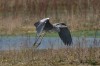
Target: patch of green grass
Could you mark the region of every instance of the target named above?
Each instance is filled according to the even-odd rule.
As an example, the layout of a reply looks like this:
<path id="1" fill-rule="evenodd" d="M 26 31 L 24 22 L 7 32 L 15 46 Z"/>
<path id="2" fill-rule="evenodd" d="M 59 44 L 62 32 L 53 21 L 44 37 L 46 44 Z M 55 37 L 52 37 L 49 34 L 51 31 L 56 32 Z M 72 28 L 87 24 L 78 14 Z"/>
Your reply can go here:
<path id="1" fill-rule="evenodd" d="M 99 37 L 100 37 L 100 31 L 95 31 L 91 30 L 93 31 L 85 30 L 83 31 L 76 31 L 72 32 L 72 36 L 81 37 L 79 36 L 91 37 L 96 37 L 94 36 Z"/>
<path id="2" fill-rule="evenodd" d="M 81 36 L 89 37 L 93 37 L 97 36 L 95 37 L 100 38 L 100 31 L 89 31 L 86 30 L 82 31 L 75 31 L 71 32 L 71 35 L 75 37 L 83 37 Z M 14 34 L 15 33 L 11 34 L 3 34 L 0 36 L 36 36 L 36 33 L 31 31 L 27 32 L 22 32 Z M 55 37 L 59 36 L 57 32 L 47 32 L 45 36 L 46 37 Z"/>

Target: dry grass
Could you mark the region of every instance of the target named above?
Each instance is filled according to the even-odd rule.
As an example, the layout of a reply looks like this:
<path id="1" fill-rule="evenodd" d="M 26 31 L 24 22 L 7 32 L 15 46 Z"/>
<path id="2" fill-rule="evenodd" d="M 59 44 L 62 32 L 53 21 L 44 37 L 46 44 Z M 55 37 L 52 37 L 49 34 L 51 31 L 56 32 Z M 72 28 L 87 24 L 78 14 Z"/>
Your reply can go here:
<path id="1" fill-rule="evenodd" d="M 36 50 L 26 48 L 28 49 L 25 49 L 25 48 L 21 50 L 17 50 L 19 51 L 16 50 L 2 51 L 0 51 L 0 65 L 3 66 L 67 66 L 65 65 L 72 66 L 88 66 L 97 65 L 99 66 L 100 64 L 100 48 L 76 48 L 72 47 L 74 48 L 59 49 L 56 50 L 52 49 Z"/>
<path id="2" fill-rule="evenodd" d="M 67 24 L 71 30 L 71 31 L 82 30 L 92 30 L 99 29 L 100 23 L 100 15 L 98 14 L 100 14 L 99 10 L 100 12 L 100 7 L 99 7 L 100 5 L 99 0 L 49 0 L 51 1 L 45 0 L 40 0 L 42 1 L 38 0 L 0 0 L 0 33 L 4 33 L 8 34 L 17 33 L 13 31 L 15 31 L 20 29 L 24 27 L 30 26 L 31 28 L 33 27 L 33 23 L 43 18 L 47 17 L 51 18 L 50 20 L 52 23 L 57 22 L 63 22 L 67 23 Z"/>
<path id="3" fill-rule="evenodd" d="M 15 18 L 11 17 L 4 18 L 0 20 L 0 34 L 17 34 L 21 32 L 22 33 L 26 33 L 24 32 L 28 33 L 26 32 L 31 31 L 32 34 L 35 28 L 34 25 L 35 21 L 36 22 L 41 19 L 43 18 L 38 18 L 38 16 L 36 17 L 25 17 L 19 16 Z M 56 21 L 58 20 L 54 17 L 56 16 L 51 15 L 50 18 L 51 23 L 58 22 L 65 22 L 71 31 L 76 31 L 83 30 L 81 31 L 87 30 L 91 31 L 90 30 L 94 31 L 92 30 L 96 31 L 94 30 L 100 30 L 99 28 L 100 24 L 100 22 L 99 17 L 92 19 L 94 18 L 86 19 L 82 18 L 84 17 L 79 17 L 79 18 L 76 16 L 73 17 L 73 18 L 69 16 L 62 14 L 63 15 L 59 17 L 62 19 L 58 19 L 61 21 Z"/>

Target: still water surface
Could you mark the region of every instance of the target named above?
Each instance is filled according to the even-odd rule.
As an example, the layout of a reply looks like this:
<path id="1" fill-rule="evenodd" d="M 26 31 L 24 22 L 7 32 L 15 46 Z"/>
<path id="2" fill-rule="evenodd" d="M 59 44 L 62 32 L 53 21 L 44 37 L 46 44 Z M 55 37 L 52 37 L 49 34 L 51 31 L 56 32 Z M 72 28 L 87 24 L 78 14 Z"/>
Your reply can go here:
<path id="1" fill-rule="evenodd" d="M 1 35 L 0 40 L 0 50 L 4 50 L 15 49 L 20 49 L 24 47 L 32 47 L 33 44 L 35 40 L 35 37 L 27 36 L 4 36 L 2 37 Z M 92 38 L 88 37 L 90 38 L 82 37 L 73 37 L 73 46 L 79 46 L 80 45 L 82 47 L 92 47 L 93 46 L 100 47 L 100 38 Z M 62 48 L 66 47 L 60 39 L 59 37 L 44 37 L 44 38 L 40 46 L 39 45 L 39 49 L 42 49 L 51 48 L 51 47 L 55 49 L 58 48 Z"/>

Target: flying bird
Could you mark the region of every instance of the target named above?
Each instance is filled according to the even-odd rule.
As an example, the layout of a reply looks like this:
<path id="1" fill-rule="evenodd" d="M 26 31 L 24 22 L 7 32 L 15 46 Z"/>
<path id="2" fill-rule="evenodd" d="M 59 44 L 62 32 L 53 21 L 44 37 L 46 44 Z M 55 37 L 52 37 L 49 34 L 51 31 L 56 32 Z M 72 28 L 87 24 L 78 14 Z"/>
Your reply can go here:
<path id="1" fill-rule="evenodd" d="M 44 18 L 44 19 L 40 20 L 33 25 L 36 27 L 36 39 L 33 45 L 34 46 L 38 47 L 41 44 L 41 42 L 46 33 L 52 31 L 52 30 L 56 32 L 58 32 L 59 36 L 65 45 L 71 45 L 72 42 L 72 38 L 69 30 L 65 23 L 55 23 L 55 24 L 52 24 L 50 23 L 49 18 Z M 40 39 L 40 40 L 39 40 Z M 39 41 L 39 42 L 38 41 Z M 38 42 L 38 43 L 37 42 Z"/>

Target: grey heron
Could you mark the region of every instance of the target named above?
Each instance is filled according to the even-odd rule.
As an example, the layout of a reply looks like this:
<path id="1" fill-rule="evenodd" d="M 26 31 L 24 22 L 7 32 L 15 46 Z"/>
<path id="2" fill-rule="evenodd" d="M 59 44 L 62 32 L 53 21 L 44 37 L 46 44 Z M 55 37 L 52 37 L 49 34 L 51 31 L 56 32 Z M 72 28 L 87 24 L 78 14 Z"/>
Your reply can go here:
<path id="1" fill-rule="evenodd" d="M 61 39 L 65 45 L 71 45 L 72 41 L 72 38 L 69 30 L 65 23 L 58 23 L 52 24 L 49 22 L 49 18 L 45 18 L 41 20 L 40 20 L 33 25 L 36 27 L 36 33 L 37 31 L 36 35 L 36 39 L 33 45 L 34 46 L 38 47 L 41 43 L 42 40 L 46 33 L 47 32 L 53 30 L 57 32 L 58 32 L 59 35 Z M 36 42 L 40 41 L 39 42 L 39 43 Z M 39 39 L 40 39 L 40 40 L 39 41 Z"/>

